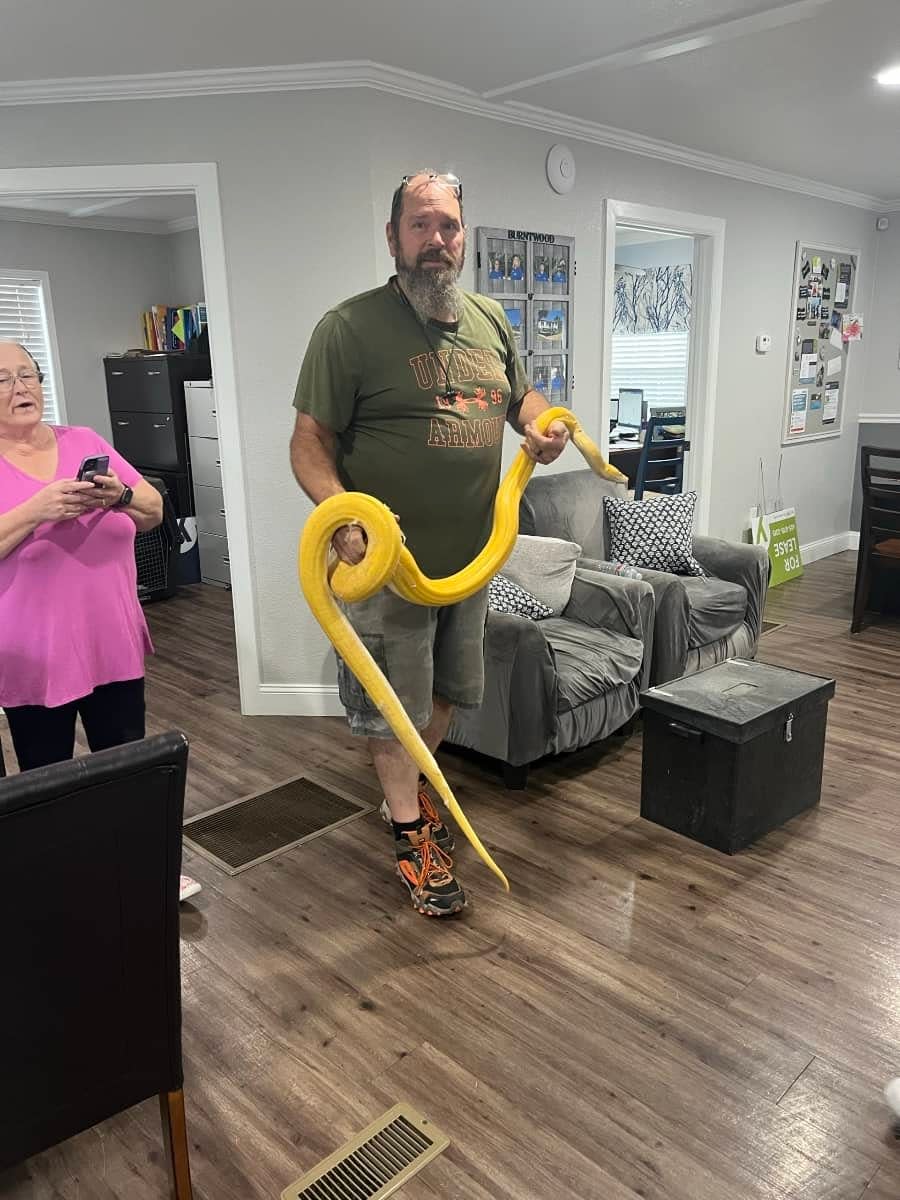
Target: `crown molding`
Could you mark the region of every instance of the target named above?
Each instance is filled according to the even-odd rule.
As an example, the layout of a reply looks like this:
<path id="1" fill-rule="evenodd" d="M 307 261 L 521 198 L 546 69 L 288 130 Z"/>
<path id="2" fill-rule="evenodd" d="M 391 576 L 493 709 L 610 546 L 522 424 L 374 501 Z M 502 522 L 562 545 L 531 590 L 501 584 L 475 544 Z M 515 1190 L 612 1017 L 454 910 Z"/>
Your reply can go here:
<path id="1" fill-rule="evenodd" d="M 891 211 L 891 204 L 877 197 L 818 181 L 727 158 L 632 132 L 579 119 L 565 114 L 516 101 L 508 101 L 501 107 L 520 111 L 523 124 L 629 153 L 633 153 L 674 164 L 763 186 L 797 193 L 874 212 Z"/>
<path id="2" fill-rule="evenodd" d="M 366 60 L 351 60 L 281 66 L 206 70 L 147 74 L 0 82 L 0 106 L 182 98 L 209 95 L 244 94 L 360 87 L 448 108 L 474 116 L 535 129 L 701 171 L 879 213 L 897 211 L 896 202 L 712 154 L 520 102 L 496 102 L 456 84 Z"/>
<path id="3" fill-rule="evenodd" d="M 56 212 L 0 206 L 0 221 L 11 221 L 58 227 L 161 236 L 167 235 L 174 231 L 168 226 L 175 223 L 123 218 L 93 217 L 75 218 L 61 212 Z M 193 228 L 197 225 L 196 218 L 184 218 L 193 221 Z"/>
<path id="4" fill-rule="evenodd" d="M 291 65 L 248 68 L 222 68 L 164 73 L 10 81 L 0 82 L 0 105 L 88 102 L 110 100 L 185 98 L 206 95 L 241 94 L 351 87 L 371 87 L 423 99 L 423 93 L 433 89 L 478 101 L 478 94 L 469 89 L 430 77 L 366 60 L 346 60 Z"/>

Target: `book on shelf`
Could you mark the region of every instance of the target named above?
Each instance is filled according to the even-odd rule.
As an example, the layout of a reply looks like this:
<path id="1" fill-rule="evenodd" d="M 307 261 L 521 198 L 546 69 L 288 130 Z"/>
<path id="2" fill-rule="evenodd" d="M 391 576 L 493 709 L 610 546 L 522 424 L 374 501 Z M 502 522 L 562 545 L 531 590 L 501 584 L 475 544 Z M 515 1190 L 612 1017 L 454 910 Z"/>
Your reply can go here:
<path id="1" fill-rule="evenodd" d="M 150 351 L 174 352 L 188 350 L 195 344 L 200 335 L 207 328 L 207 308 L 205 303 L 199 302 L 192 305 L 180 306 L 154 305 L 142 315 L 143 337 L 145 348 Z"/>

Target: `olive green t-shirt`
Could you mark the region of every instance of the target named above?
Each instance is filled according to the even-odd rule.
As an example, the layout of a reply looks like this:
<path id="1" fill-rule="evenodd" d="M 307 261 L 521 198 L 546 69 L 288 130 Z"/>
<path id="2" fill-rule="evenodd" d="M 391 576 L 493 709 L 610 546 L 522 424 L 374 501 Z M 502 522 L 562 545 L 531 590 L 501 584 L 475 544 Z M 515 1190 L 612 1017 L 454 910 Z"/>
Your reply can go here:
<path id="1" fill-rule="evenodd" d="M 499 480 L 504 424 L 511 409 L 514 413 L 529 387 L 505 313 L 495 300 L 467 293 L 459 326 L 430 322 L 426 329 L 392 283 L 352 298 L 329 311 L 313 331 L 301 369 L 293 405 L 336 433 L 338 474 L 345 489 L 373 494 L 396 513 L 411 552 L 425 575 L 437 579 L 458 571 L 474 558 L 489 538 Z"/>

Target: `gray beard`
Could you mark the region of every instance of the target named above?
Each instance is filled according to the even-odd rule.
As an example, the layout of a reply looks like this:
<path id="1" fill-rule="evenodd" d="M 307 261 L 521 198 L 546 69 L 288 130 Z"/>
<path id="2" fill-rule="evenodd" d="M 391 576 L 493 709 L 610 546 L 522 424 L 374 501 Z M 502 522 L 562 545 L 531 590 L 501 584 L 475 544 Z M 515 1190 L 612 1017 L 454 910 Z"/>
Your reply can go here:
<path id="1" fill-rule="evenodd" d="M 424 324 L 433 319 L 459 321 L 463 312 L 463 291 L 459 286 L 457 272 L 452 268 L 438 271 L 422 268 L 404 269 L 397 266 L 398 279 L 405 295 L 420 321 Z"/>

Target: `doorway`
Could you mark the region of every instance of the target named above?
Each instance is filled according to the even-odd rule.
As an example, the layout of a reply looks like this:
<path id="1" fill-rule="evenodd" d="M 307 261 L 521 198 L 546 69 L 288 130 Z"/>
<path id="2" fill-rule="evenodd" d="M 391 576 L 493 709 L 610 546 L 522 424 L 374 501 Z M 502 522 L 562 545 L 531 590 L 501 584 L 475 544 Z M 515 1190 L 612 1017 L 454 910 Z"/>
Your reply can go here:
<path id="1" fill-rule="evenodd" d="M 640 429 L 651 414 L 683 410 L 692 451 L 688 454 L 684 488 L 698 491 L 696 514 L 697 532 L 706 532 L 709 522 L 719 325 L 721 301 L 725 222 L 720 219 L 610 200 L 606 202 L 603 274 L 604 280 L 600 414 L 601 441 L 609 454 L 611 431 L 615 447 L 639 441 Z"/>
<path id="2" fill-rule="evenodd" d="M 255 594 L 250 568 L 249 534 L 237 410 L 236 380 L 231 331 L 231 319 L 217 170 L 213 163 L 103 165 L 99 166 L 0 169 L 0 203 L 24 210 L 38 210 L 49 203 L 80 208 L 83 216 L 110 222 L 143 204 L 144 215 L 166 211 L 174 202 L 180 213 L 172 220 L 184 219 L 187 228 L 195 223 L 206 308 L 209 314 L 209 354 L 215 386 L 219 459 L 223 505 L 228 514 L 228 545 L 242 713 L 260 712 L 260 666 L 255 621 Z M 66 389 L 64 419 L 73 423 L 73 390 Z M 141 325 L 137 323 L 131 345 L 123 348 L 139 348 L 143 341 Z M 60 313 L 57 302 L 56 338 L 59 342 Z M 105 390 L 101 373 L 101 404 L 105 406 Z M 84 279 L 86 293 L 92 280 Z"/>

